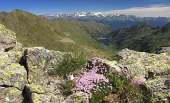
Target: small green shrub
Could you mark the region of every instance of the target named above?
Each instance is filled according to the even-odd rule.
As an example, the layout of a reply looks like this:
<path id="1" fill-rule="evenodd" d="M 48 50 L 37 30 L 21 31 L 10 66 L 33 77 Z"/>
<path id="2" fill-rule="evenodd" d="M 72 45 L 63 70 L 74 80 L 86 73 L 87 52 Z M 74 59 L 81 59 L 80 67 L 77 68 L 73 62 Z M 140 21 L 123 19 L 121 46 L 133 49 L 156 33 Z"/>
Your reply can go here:
<path id="1" fill-rule="evenodd" d="M 140 84 L 135 84 L 130 81 L 132 80 L 124 80 L 123 84 L 123 88 L 124 90 L 121 98 L 123 101 L 121 102 L 127 102 L 142 103 L 151 103 L 150 99 L 151 95 L 149 91 L 141 84 L 139 85 Z"/>
<path id="2" fill-rule="evenodd" d="M 96 92 L 93 90 L 91 90 L 92 96 L 93 97 L 89 99 L 89 103 L 98 103 L 99 101 L 100 100 L 104 98 L 105 96 L 109 95 L 111 91 L 109 87 L 108 88 L 109 84 L 104 84 L 106 85 L 101 84 L 99 88 L 101 88 L 101 91 L 96 91 Z"/>
<path id="3" fill-rule="evenodd" d="M 63 86 L 64 90 L 64 94 L 67 95 L 71 94 L 71 89 L 74 88 L 73 83 L 72 81 L 66 80 Z"/>
<path id="4" fill-rule="evenodd" d="M 114 74 L 108 73 L 107 72 L 106 76 L 109 80 L 110 84 L 112 84 L 112 93 L 116 93 L 121 89 L 123 88 L 123 84 L 121 79 Z"/>
<path id="5" fill-rule="evenodd" d="M 65 56 L 63 61 L 62 62 L 56 69 L 56 74 L 57 74 L 64 77 L 65 78 L 66 78 L 66 74 L 69 74 L 71 72 L 76 72 L 74 71 L 79 70 L 85 66 L 84 64 L 86 63 L 86 58 L 85 54 L 81 53 L 76 53 L 78 54 L 73 54 Z"/>

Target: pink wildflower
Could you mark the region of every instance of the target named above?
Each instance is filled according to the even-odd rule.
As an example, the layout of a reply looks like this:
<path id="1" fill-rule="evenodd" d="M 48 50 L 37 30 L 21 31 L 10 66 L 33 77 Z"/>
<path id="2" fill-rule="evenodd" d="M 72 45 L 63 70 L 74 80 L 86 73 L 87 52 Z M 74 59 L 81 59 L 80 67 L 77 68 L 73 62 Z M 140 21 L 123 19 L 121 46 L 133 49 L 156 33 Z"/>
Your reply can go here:
<path id="1" fill-rule="evenodd" d="M 119 64 L 118 65 L 121 69 L 121 74 L 120 72 L 121 77 L 122 75 L 126 75 L 124 76 L 128 79 L 130 79 L 130 73 L 129 72 L 123 65 Z"/>
<path id="2" fill-rule="evenodd" d="M 92 58 L 92 63 L 92 68 L 87 72 L 83 72 L 77 77 L 75 77 L 75 82 L 76 80 L 75 87 L 75 88 L 71 90 L 74 92 L 79 91 L 83 91 L 88 93 L 90 98 L 91 98 L 92 94 L 91 95 L 90 90 L 101 91 L 99 88 L 98 84 L 104 83 L 102 84 L 106 85 L 104 84 L 109 83 L 109 80 L 101 73 L 103 73 L 107 72 L 107 68 L 104 66 L 103 65 L 103 64 L 96 65 L 96 63 L 101 62 L 102 64 L 102 59 L 98 58 Z M 87 64 L 87 68 L 89 66 L 91 66 L 90 64 Z M 99 74 L 96 72 L 100 72 Z"/>
<path id="3" fill-rule="evenodd" d="M 132 81 L 133 83 L 140 84 L 144 83 L 146 80 L 145 78 L 133 78 Z"/>

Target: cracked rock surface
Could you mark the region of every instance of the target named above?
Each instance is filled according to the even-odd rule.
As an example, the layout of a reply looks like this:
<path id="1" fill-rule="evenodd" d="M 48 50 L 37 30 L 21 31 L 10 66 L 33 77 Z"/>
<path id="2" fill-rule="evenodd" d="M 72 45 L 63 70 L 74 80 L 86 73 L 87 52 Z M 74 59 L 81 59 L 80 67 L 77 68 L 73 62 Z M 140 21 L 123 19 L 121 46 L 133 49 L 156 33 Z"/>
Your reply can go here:
<path id="1" fill-rule="evenodd" d="M 120 59 L 119 62 L 127 68 L 133 78 L 145 78 L 147 79 L 144 85 L 151 93 L 152 95 L 151 100 L 152 98 L 153 103 L 169 103 L 170 101 L 170 74 L 169 76 L 170 68 L 170 48 L 168 47 L 162 47 L 160 50 L 156 51 L 157 54 L 152 53 L 140 52 L 135 51 L 127 49 L 127 48 L 120 51 L 117 54 Z"/>
<path id="2" fill-rule="evenodd" d="M 16 37 L 14 32 L 10 30 L 5 28 L 6 27 L 1 24 L 0 25 L 0 103 L 59 103 L 63 102 L 64 103 L 70 103 L 68 100 L 66 101 L 67 96 L 63 95 L 63 79 L 60 77 L 56 75 L 52 75 L 54 71 L 55 68 L 61 63 L 63 59 L 66 55 L 70 55 L 70 53 L 50 50 L 48 50 L 42 47 L 22 48 L 21 44 L 17 42 Z M 74 96 L 70 99 L 70 97 L 69 96 L 69 100 L 77 98 L 77 93 L 73 94 Z M 79 100 L 83 100 L 84 101 L 83 97 L 79 96 Z M 82 92 L 81 95 L 83 95 L 84 96 Z"/>

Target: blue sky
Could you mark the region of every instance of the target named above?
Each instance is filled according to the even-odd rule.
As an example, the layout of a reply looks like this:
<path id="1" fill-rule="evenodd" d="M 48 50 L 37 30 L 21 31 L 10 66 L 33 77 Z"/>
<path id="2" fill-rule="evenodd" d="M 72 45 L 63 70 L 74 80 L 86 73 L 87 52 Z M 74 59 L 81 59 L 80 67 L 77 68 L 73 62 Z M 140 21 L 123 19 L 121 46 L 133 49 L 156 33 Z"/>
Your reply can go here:
<path id="1" fill-rule="evenodd" d="M 170 17 L 170 0 L 0 0 L 0 11 L 5 11 L 9 12 L 15 9 L 19 9 L 30 12 L 37 15 L 42 14 L 50 14 L 65 13 L 84 12 L 100 12 L 108 14 L 127 14 L 141 16 L 165 16 Z"/>

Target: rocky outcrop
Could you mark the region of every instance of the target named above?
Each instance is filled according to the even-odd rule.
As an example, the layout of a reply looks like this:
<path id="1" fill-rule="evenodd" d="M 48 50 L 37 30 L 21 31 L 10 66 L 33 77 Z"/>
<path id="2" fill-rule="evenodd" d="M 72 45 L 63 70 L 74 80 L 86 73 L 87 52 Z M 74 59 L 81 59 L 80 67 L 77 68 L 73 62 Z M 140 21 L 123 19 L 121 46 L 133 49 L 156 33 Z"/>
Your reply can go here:
<path id="1" fill-rule="evenodd" d="M 70 54 L 68 53 L 64 53 L 63 51 L 63 53 L 58 51 L 48 50 L 42 47 L 33 47 L 31 48 L 23 48 L 23 54 L 24 52 L 23 58 L 24 58 L 26 63 L 26 67 L 28 71 L 28 79 L 30 83 L 38 83 L 42 82 L 42 83 L 44 82 L 43 79 L 44 78 L 48 77 L 49 72 L 52 71 L 54 72 L 54 69 L 57 68 L 57 67 L 62 61 L 64 57 L 65 56 Z M 40 78 L 35 78 L 38 76 Z"/>
<path id="2" fill-rule="evenodd" d="M 21 51 L 14 51 L 14 47 L 15 49 L 20 49 L 21 47 L 20 42 L 19 44 L 16 40 L 15 33 L 12 31 L 5 28 L 4 26 L 0 24 L 0 94 L 1 92 L 0 102 L 4 103 L 15 102 L 22 102 L 23 100 L 22 92 L 26 83 L 27 83 L 27 72 L 24 67 L 25 66 L 20 65 L 20 60 L 22 56 L 22 52 Z"/>
<path id="3" fill-rule="evenodd" d="M 19 64 L 19 59 L 22 54 L 22 52 L 12 51 L 14 52 L 2 52 L 1 50 L 0 61 L 0 85 L 4 86 L 15 87 L 21 90 L 22 90 L 27 82 L 27 72 L 24 67 Z"/>
<path id="4" fill-rule="evenodd" d="M 170 98 L 170 76 L 170 57 L 169 55 L 170 51 L 169 46 L 168 48 L 164 48 L 159 51 L 159 54 L 154 54 L 143 52 L 139 52 L 127 49 L 128 48 L 124 49 L 117 53 L 119 60 L 120 58 L 119 63 L 120 63 L 125 66 L 130 73 L 132 77 L 133 78 L 137 79 L 144 78 L 146 79 L 146 81 L 143 85 L 152 93 L 152 98 L 151 98 L 154 103 L 157 102 L 161 102 L 168 103 L 170 102 L 169 98 Z"/>
<path id="5" fill-rule="evenodd" d="M 0 50 L 3 51 L 8 51 L 12 49 L 17 49 L 22 48 L 22 46 L 18 41 L 17 43 L 16 36 L 15 37 L 16 33 L 11 30 L 7 29 L 6 29 L 4 25 L 0 24 Z"/>
<path id="6" fill-rule="evenodd" d="M 76 92 L 74 93 L 65 99 L 66 100 L 61 103 L 89 103 L 89 95 L 87 93 L 81 92 Z M 76 98 L 76 99 L 75 100 L 75 98 Z"/>
<path id="7" fill-rule="evenodd" d="M 162 47 L 158 49 L 154 52 L 157 54 L 159 54 L 163 53 L 167 55 L 168 56 L 170 56 L 170 47 Z"/>
<path id="8" fill-rule="evenodd" d="M 48 50 L 42 47 L 35 47 L 31 48 L 23 48 L 24 55 L 23 56 L 23 57 L 26 63 L 26 68 L 28 72 L 28 80 L 29 84 L 26 85 L 26 91 L 29 97 L 31 102 L 34 103 L 37 101 L 44 102 L 50 102 L 59 103 L 64 100 L 64 96 L 62 96 L 63 89 L 62 88 L 63 81 L 62 80 L 59 76 L 53 75 L 49 75 L 52 73 L 50 72 L 55 72 L 55 70 L 57 67 L 59 63 L 61 63 L 64 57 L 65 56 L 69 54 L 70 53 L 63 53 L 58 51 Z"/>
<path id="9" fill-rule="evenodd" d="M 22 102 L 24 99 L 22 95 L 22 91 L 18 89 L 15 87 L 6 87 L 0 86 L 0 103 L 22 103 Z"/>
<path id="10" fill-rule="evenodd" d="M 55 74 L 55 68 L 61 63 L 65 56 L 71 55 L 69 54 L 71 53 L 48 50 L 42 47 L 22 48 L 21 44 L 17 42 L 16 37 L 14 32 L 10 30 L 5 28 L 1 23 L 0 26 L 0 103 L 54 103 L 71 103 L 68 101 L 74 101 L 76 97 L 80 99 L 77 100 L 84 103 L 89 103 L 83 101 L 88 101 L 88 99 L 85 93 L 74 93 L 70 96 L 67 99 L 67 96 L 63 95 L 63 84 L 64 80 L 60 77 L 56 75 L 52 75 Z"/>
<path id="11" fill-rule="evenodd" d="M 160 55 L 156 54 L 152 54 L 144 52 L 137 52 L 132 50 L 126 49 L 121 50 L 123 51 L 118 52 L 118 56 L 122 58 L 123 59 L 120 59 L 119 63 L 120 63 L 128 68 L 128 69 L 132 76 L 136 78 L 141 77 L 146 77 L 146 78 L 150 76 L 165 73 L 165 75 L 168 70 L 169 70 L 170 64 L 170 57 L 168 56 L 164 53 L 158 54 Z"/>

